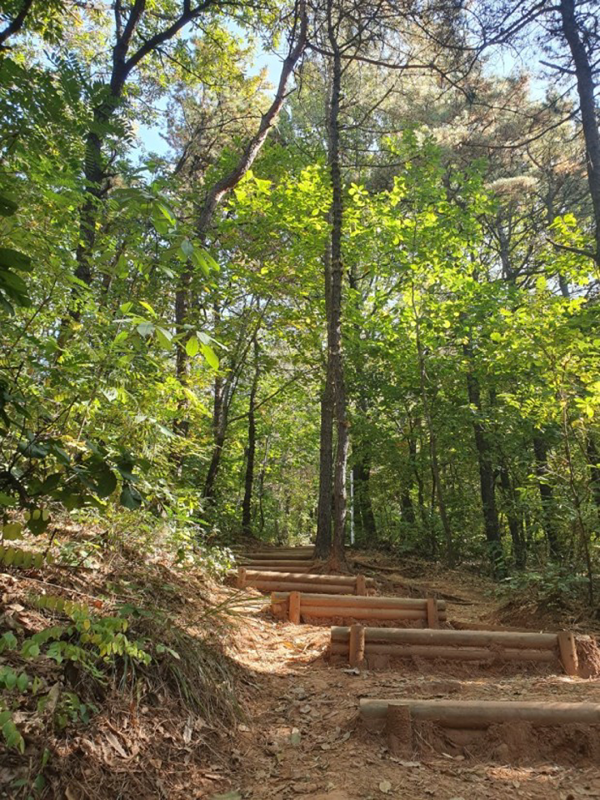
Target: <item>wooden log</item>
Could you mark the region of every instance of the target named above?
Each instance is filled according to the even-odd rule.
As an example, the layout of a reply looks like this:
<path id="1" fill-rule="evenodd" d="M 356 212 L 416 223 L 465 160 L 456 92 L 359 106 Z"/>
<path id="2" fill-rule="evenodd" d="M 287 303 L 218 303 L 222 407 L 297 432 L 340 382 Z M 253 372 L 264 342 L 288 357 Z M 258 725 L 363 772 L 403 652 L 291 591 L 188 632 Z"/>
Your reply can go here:
<path id="1" fill-rule="evenodd" d="M 279 574 L 288 574 L 298 575 L 309 574 L 313 568 L 311 564 L 301 567 L 282 567 L 269 565 L 259 566 L 254 566 L 250 564 L 245 566 L 249 571 L 258 572 L 262 574 L 268 575 L 272 573 Z"/>
<path id="2" fill-rule="evenodd" d="M 245 554 L 244 558 L 255 561 L 265 561 L 308 560 L 313 560 L 313 551 L 308 551 L 302 552 L 292 551 L 282 552 L 284 551 L 276 550 L 278 551 L 266 552 L 258 552 Z"/>
<path id="3" fill-rule="evenodd" d="M 366 578 L 362 575 L 357 575 L 355 581 L 355 594 L 358 596 L 362 596 L 366 595 L 367 591 Z"/>
<path id="4" fill-rule="evenodd" d="M 268 592 L 279 591 L 277 592 L 296 591 L 306 593 L 320 593 L 324 591 L 332 594 L 347 595 L 352 598 L 352 587 L 345 585 L 327 585 L 310 583 L 286 581 L 281 581 L 257 580 L 247 579 L 247 585 L 260 590 L 264 590 Z"/>
<path id="5" fill-rule="evenodd" d="M 340 596 L 335 594 L 317 593 L 306 598 L 305 605 L 314 605 L 349 606 L 366 608 L 397 609 L 404 609 L 419 610 L 425 617 L 426 611 L 426 599 L 393 597 L 365 596 L 358 597 L 354 595 Z M 439 606 L 440 613 L 446 611 L 445 603 L 441 602 Z"/>
<path id="6" fill-rule="evenodd" d="M 439 622 L 439 617 L 438 606 L 437 602 L 435 598 L 427 598 L 426 603 L 427 615 L 428 627 L 432 629 L 437 629 L 440 627 Z"/>
<path id="7" fill-rule="evenodd" d="M 577 676 L 579 672 L 578 656 L 576 646 L 576 642 L 574 634 L 569 631 L 560 631 L 557 635 L 561 662 L 564 670 L 567 675 L 573 676 Z"/>
<path id="8" fill-rule="evenodd" d="M 403 644 L 428 644 L 445 646 L 482 647 L 497 646 L 507 648 L 514 648 L 555 650 L 557 645 L 557 634 L 544 634 L 525 632 L 480 631 L 413 629 L 377 628 L 365 627 L 366 644 L 373 642 Z M 331 642 L 349 642 L 349 627 L 337 626 L 331 629 Z"/>
<path id="9" fill-rule="evenodd" d="M 292 560 L 276 560 L 270 561 L 254 559 L 248 559 L 241 562 L 242 565 L 248 568 L 260 570 L 264 568 L 275 568 L 284 572 L 289 567 L 303 567 L 312 566 L 312 560 L 300 560 L 296 559 Z"/>
<path id="10" fill-rule="evenodd" d="M 410 708 L 401 706 L 390 705 L 387 710 L 386 719 L 386 723 L 388 743 L 388 748 L 391 755 L 395 757 L 408 758 L 412 757 L 413 743 L 413 735 L 412 720 Z"/>
<path id="11" fill-rule="evenodd" d="M 365 634 L 364 627 L 359 624 L 350 626 L 349 655 L 349 663 L 351 667 L 356 667 L 361 665 L 364 659 L 365 651 Z"/>
<path id="12" fill-rule="evenodd" d="M 558 726 L 566 724 L 600 725 L 600 704 L 592 703 L 537 702 L 533 701 L 492 701 L 474 700 L 470 701 L 385 699 L 362 698 L 359 702 L 360 715 L 367 728 L 373 730 L 382 729 L 385 725 L 388 707 L 392 705 L 408 708 L 413 719 L 430 721 L 446 727 L 461 729 L 468 728 L 484 728 L 496 723 L 519 721 L 528 722 L 535 726 Z"/>
<path id="13" fill-rule="evenodd" d="M 300 592 L 296 591 L 291 591 L 289 597 L 288 618 L 291 623 L 296 624 L 300 624 L 300 618 L 301 596 Z"/>
<path id="14" fill-rule="evenodd" d="M 365 645 L 365 656 L 382 655 L 399 658 L 414 658 L 412 657 L 464 661 L 520 661 L 542 663 L 556 663 L 556 654 L 548 650 L 500 649 L 465 647 L 447 647 L 435 645 L 403 645 L 367 643 Z M 345 655 L 349 653 L 349 644 L 341 643 L 332 643 L 329 650 L 333 654 L 341 654 Z"/>
<path id="15" fill-rule="evenodd" d="M 247 570 L 248 579 L 254 579 L 274 581 L 292 581 L 306 583 L 341 585 L 347 586 L 352 590 L 355 586 L 356 582 L 356 578 L 352 576 L 315 573 L 303 573 L 272 571 L 266 569 L 257 570 L 251 569 Z M 366 585 L 369 586 L 375 585 L 373 579 L 366 579 Z"/>
<path id="16" fill-rule="evenodd" d="M 242 589 L 246 587 L 247 570 L 241 566 L 238 570 L 237 583 L 237 588 Z"/>
<path id="17" fill-rule="evenodd" d="M 310 595 L 304 595 L 301 611 L 302 616 L 308 618 L 330 618 L 334 617 L 350 619 L 405 621 L 421 621 L 426 622 L 425 610 L 403 608 L 391 608 L 357 607 L 353 608 L 339 605 L 315 606 L 304 604 L 304 598 Z M 446 617 L 444 612 L 440 617 L 440 621 L 445 621 Z"/>

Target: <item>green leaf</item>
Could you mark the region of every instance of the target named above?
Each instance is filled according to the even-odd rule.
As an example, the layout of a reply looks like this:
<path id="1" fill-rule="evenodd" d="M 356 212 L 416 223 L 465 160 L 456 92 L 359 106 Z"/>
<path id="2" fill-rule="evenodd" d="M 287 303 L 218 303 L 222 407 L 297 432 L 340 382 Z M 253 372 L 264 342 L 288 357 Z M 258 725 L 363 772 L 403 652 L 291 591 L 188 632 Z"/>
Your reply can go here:
<path id="1" fill-rule="evenodd" d="M 200 343 L 197 337 L 194 335 L 187 340 L 185 347 L 188 356 L 193 357 L 197 355 L 200 349 Z"/>
<path id="2" fill-rule="evenodd" d="M 160 201 L 156 201 L 155 206 L 169 223 L 172 227 L 176 225 L 176 219 L 173 213 L 169 207 L 164 203 Z"/>
<path id="3" fill-rule="evenodd" d="M 172 340 L 173 338 L 171 333 L 165 329 L 161 327 L 156 327 L 156 337 L 158 342 L 163 349 L 167 350 L 171 349 L 173 343 Z"/>
<path id="4" fill-rule="evenodd" d="M 14 215 L 18 208 L 18 204 L 4 195 L 0 194 L 0 216 L 7 217 Z"/>
<path id="5" fill-rule="evenodd" d="M 219 360 L 216 354 L 212 348 L 207 344 L 201 344 L 201 350 L 204 357 L 210 366 L 215 370 L 219 370 Z"/>
<path id="6" fill-rule="evenodd" d="M 154 331 L 155 327 L 150 321 L 145 321 L 137 325 L 136 329 L 140 336 L 146 338 L 152 335 Z"/>
<path id="7" fill-rule="evenodd" d="M 96 492 L 99 497 L 104 498 L 109 496 L 113 493 L 117 486 L 117 479 L 113 471 L 105 463 L 94 476 L 96 483 Z"/>
<path id="8" fill-rule="evenodd" d="M 32 271 L 32 261 L 30 257 L 18 251 L 11 248 L 0 248 L 0 266 L 21 271 L 28 272 Z"/>
<path id="9" fill-rule="evenodd" d="M 120 503 L 126 508 L 133 510 L 139 509 L 142 503 L 142 497 L 138 491 L 133 487 L 129 485 L 123 487 L 120 497 Z"/>
<path id="10" fill-rule="evenodd" d="M 3 540 L 12 541 L 21 537 L 23 527 L 19 522 L 15 522 L 4 525 L 2 530 L 3 536 Z"/>
<path id="11" fill-rule="evenodd" d="M 153 308 L 150 304 L 144 301 L 139 301 L 141 306 L 145 308 L 154 318 L 157 318 L 157 314 Z"/>

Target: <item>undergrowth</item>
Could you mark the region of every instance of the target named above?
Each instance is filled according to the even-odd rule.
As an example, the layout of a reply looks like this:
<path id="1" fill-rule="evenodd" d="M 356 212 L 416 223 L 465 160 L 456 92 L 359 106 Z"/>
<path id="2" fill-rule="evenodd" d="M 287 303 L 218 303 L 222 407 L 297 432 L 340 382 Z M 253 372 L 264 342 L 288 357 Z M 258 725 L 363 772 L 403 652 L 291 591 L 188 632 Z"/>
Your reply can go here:
<path id="1" fill-rule="evenodd" d="M 12 549 L 44 554 L 44 559 L 22 559 L 1 566 L 0 585 L 3 612 L 0 616 L 0 761 L 0 785 L 9 787 L 9 798 L 63 797 L 64 787 L 75 776 L 87 785 L 85 797 L 118 796 L 127 784 L 127 769 L 117 778 L 105 769 L 112 759 L 139 748 L 142 740 L 147 753 L 181 744 L 199 758 L 211 749 L 211 739 L 225 737 L 243 713 L 236 696 L 237 668 L 224 650 L 236 627 L 235 617 L 242 597 L 222 594 L 213 577 L 221 575 L 233 563 L 230 551 L 203 545 L 196 530 L 187 531 L 149 519 L 134 528 L 125 514 L 102 525 L 88 517 L 85 525 L 57 526 L 40 541 L 10 539 Z M 154 796 L 152 768 L 144 775 L 137 775 L 124 795 Z M 163 734 L 167 724 L 180 729 L 168 738 Z M 82 760 L 82 753 L 96 753 L 97 758 Z"/>

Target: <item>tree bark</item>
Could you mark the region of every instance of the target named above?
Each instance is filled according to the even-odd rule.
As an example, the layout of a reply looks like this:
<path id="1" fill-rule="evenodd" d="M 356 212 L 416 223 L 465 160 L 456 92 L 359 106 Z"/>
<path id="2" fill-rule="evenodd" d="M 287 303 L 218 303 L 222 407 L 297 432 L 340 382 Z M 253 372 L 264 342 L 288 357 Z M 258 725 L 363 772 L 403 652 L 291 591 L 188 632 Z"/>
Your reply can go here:
<path id="1" fill-rule="evenodd" d="M 421 330 L 419 317 L 414 296 L 414 284 L 411 291 L 415 328 L 421 398 L 426 425 L 428 429 L 429 440 L 430 466 L 432 478 L 432 505 L 437 498 L 438 509 L 444 533 L 446 552 L 446 560 L 449 566 L 454 566 L 456 556 L 454 546 L 453 535 L 446 509 L 445 497 L 438 460 L 437 441 L 427 390 L 427 378 L 424 354 L 421 339 Z"/>
<path id="2" fill-rule="evenodd" d="M 542 509 L 543 525 L 548 543 L 550 557 L 554 560 L 560 560 L 561 550 L 554 521 L 554 503 L 553 488 L 545 481 L 548 471 L 547 458 L 549 449 L 543 432 L 536 431 L 533 436 L 533 444 L 535 459 L 535 471 L 538 478 L 538 485 Z"/>
<path id="3" fill-rule="evenodd" d="M 328 10 L 327 21 L 328 37 L 332 52 L 332 81 L 328 121 L 328 162 L 332 194 L 331 221 L 331 299 L 328 326 L 328 361 L 333 379 L 335 422 L 337 437 L 334 467 L 333 494 L 333 526 L 330 568 L 338 572 L 345 564 L 344 540 L 347 506 L 346 499 L 346 473 L 349 442 L 343 357 L 342 330 L 342 294 L 344 266 L 342 257 L 343 195 L 340 155 L 340 111 L 342 68 L 341 52 L 337 40 L 336 26 L 333 19 L 333 0 L 328 0 Z"/>
<path id="4" fill-rule="evenodd" d="M 9 22 L 5 28 L 0 31 L 0 50 L 9 37 L 20 31 L 33 4 L 34 0 L 23 0 L 20 10 L 13 19 Z"/>
<path id="5" fill-rule="evenodd" d="M 332 484 L 333 462 L 333 423 L 334 419 L 333 386 L 329 374 L 329 366 L 327 372 L 321 398 L 320 444 L 319 465 L 319 494 L 317 514 L 317 533 L 315 545 L 315 558 L 324 560 L 329 557 L 331 549 L 332 527 Z"/>
<path id="6" fill-rule="evenodd" d="M 527 553 L 524 535 L 522 518 L 518 511 L 517 505 L 517 501 L 507 466 L 501 463 L 500 470 L 500 482 L 507 510 L 507 516 L 509 531 L 511 536 L 513 553 L 514 565 L 517 570 L 523 570 L 526 566 L 526 559 Z"/>
<path id="7" fill-rule="evenodd" d="M 469 366 L 467 373 L 467 388 L 469 403 L 475 410 L 473 418 L 473 427 L 475 443 L 477 453 L 480 484 L 480 493 L 484 523 L 485 534 L 493 573 L 497 578 L 505 574 L 504 556 L 502 550 L 501 533 L 495 497 L 495 478 L 492 457 L 492 451 L 485 428 L 481 420 L 482 408 L 480 387 L 477 378 L 472 370 L 473 358 L 471 343 L 463 345 L 463 349 Z"/>
<path id="8" fill-rule="evenodd" d="M 354 484 L 355 517 L 358 521 L 360 534 L 364 543 L 368 545 L 374 543 L 377 533 L 376 523 L 372 506 L 370 483 L 371 471 L 371 456 L 366 444 L 362 443 L 353 468 Z"/>
<path id="9" fill-rule="evenodd" d="M 586 146 L 588 180 L 593 210 L 595 229 L 595 259 L 600 266 L 600 133 L 598 125 L 593 67 L 576 17 L 575 0 L 560 0 L 559 9 L 563 33 L 572 55 L 577 84 L 583 130 Z M 585 33 L 585 38 L 592 34 Z"/>
<path id="10" fill-rule="evenodd" d="M 588 433 L 586 439 L 586 449 L 588 466 L 590 474 L 590 486 L 592 497 L 600 520 L 600 457 L 595 442 L 591 433 Z"/>
<path id="11" fill-rule="evenodd" d="M 248 424 L 248 442 L 246 454 L 245 488 L 242 509 L 242 532 L 247 536 L 252 536 L 252 500 L 254 477 L 256 446 L 256 422 L 255 415 L 256 397 L 260 375 L 259 346 L 256 335 L 253 340 L 254 352 L 254 374 L 249 397 Z"/>

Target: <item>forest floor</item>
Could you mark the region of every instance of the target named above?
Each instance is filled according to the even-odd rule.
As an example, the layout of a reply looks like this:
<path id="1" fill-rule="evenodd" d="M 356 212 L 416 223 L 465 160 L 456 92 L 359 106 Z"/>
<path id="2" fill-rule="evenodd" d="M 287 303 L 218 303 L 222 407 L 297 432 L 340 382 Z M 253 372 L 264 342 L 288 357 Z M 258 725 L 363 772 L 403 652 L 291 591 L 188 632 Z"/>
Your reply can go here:
<path id="1" fill-rule="evenodd" d="M 103 686 L 92 685 L 46 658 L 39 661 L 44 686 L 68 699 L 74 688 L 83 698 L 91 696 L 97 708 L 86 724 L 76 720 L 57 731 L 49 711 L 36 711 L 36 696 L 22 703 L 15 717 L 28 743 L 23 754 L 0 749 L 0 798 L 23 798 L 47 747 L 50 753 L 41 800 L 385 800 L 466 800 L 496 798 L 529 798 L 537 800 L 600 798 L 600 733 L 590 729 L 531 729 L 501 726 L 480 742 L 460 747 L 430 731 L 417 729 L 417 750 L 404 760 L 389 754 L 384 735 L 365 732 L 357 717 L 360 697 L 395 697 L 471 699 L 527 699 L 600 702 L 600 679 L 570 678 L 549 667 L 515 665 L 479 667 L 423 660 L 400 662 L 385 671 L 353 670 L 327 660 L 330 625 L 293 625 L 271 616 L 267 598 L 250 589 L 244 594 L 209 580 L 201 570 L 178 570 L 158 551 L 155 558 L 136 561 L 132 552 L 101 559 L 86 571 L 49 568 L 41 582 L 34 570 L 0 573 L 0 627 L 31 634 L 61 617 L 31 605 L 31 595 L 42 590 L 91 601 L 105 613 L 115 613 L 124 602 L 143 610 L 131 619 L 132 634 L 173 647 L 180 661 L 158 655 L 125 689 L 119 672 Z M 508 607 L 499 602 L 493 583 L 468 570 L 452 571 L 408 559 L 396 562 L 387 555 L 359 554 L 352 568 L 376 578 L 378 593 L 445 598 L 449 619 L 471 626 L 512 625 L 533 630 L 567 628 L 598 634 L 598 625 L 575 611 L 555 617 L 525 595 Z M 202 697 L 195 707 L 181 687 L 195 686 Z M 19 668 L 15 654 L 4 653 L 1 659 Z"/>
<path id="2" fill-rule="evenodd" d="M 539 736 L 518 727 L 484 739 L 480 745 L 462 747 L 424 739 L 411 760 L 394 759 L 387 750 L 385 736 L 364 732 L 356 716 L 360 697 L 393 697 L 570 701 L 600 701 L 600 680 L 570 678 L 546 667 L 479 667 L 424 661 L 383 671 L 349 670 L 342 664 L 329 664 L 324 656 L 329 638 L 329 626 L 294 625 L 274 619 L 257 596 L 257 603 L 241 622 L 235 657 L 251 677 L 255 687 L 248 701 L 248 720 L 239 726 L 234 756 L 237 763 L 226 794 L 222 787 L 212 796 L 264 800 L 371 800 L 388 797 L 400 800 L 465 800 L 469 798 L 529 798 L 571 800 L 588 797 L 600 798 L 600 745 L 597 731 L 545 729 Z M 396 571 L 383 567 L 381 591 L 390 594 L 422 593 L 426 590 L 446 598 L 451 620 L 503 624 L 490 582 L 467 573 L 432 570 L 431 575 L 413 576 L 416 570 Z M 536 629 L 539 620 L 529 617 L 527 628 Z"/>

